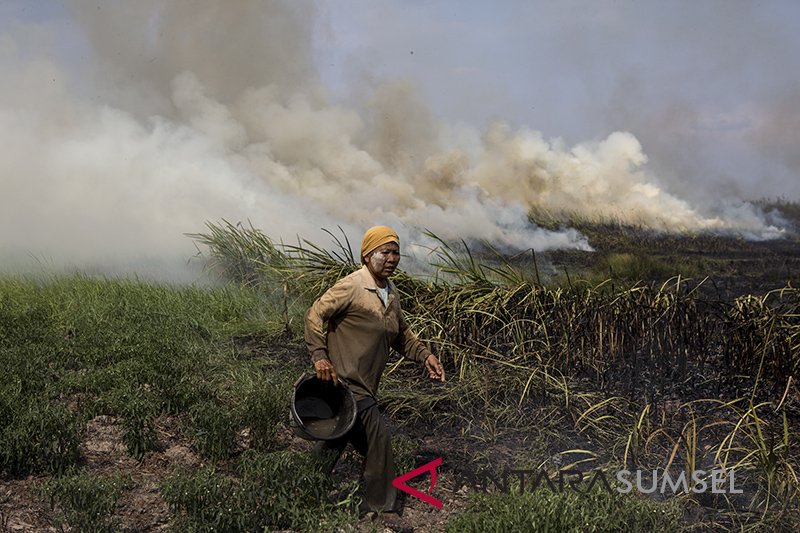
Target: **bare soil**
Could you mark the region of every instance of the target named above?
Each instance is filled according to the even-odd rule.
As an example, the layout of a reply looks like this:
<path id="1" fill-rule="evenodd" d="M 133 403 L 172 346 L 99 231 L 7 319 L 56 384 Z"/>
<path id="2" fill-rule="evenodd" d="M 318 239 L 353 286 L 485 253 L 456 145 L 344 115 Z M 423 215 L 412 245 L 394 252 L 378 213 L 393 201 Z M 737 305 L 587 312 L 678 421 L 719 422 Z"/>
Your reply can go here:
<path id="1" fill-rule="evenodd" d="M 129 487 L 118 502 L 115 514 L 123 531 L 159 532 L 167 530 L 170 519 L 170 512 L 160 493 L 159 483 L 178 466 L 195 467 L 204 465 L 199 456 L 191 450 L 180 434 L 177 417 L 160 417 L 155 424 L 159 441 L 158 450 L 147 454 L 139 461 L 130 456 L 122 439 L 123 430 L 115 417 L 100 415 L 89 421 L 86 426 L 84 440 L 81 445 L 81 458 L 86 472 L 100 475 L 121 474 L 130 480 Z M 43 483 L 46 478 L 30 476 L 24 479 L 0 481 L 0 511 L 3 517 L 2 530 L 18 532 L 59 531 L 52 524 L 54 515 L 47 502 L 37 495 L 35 488 Z"/>

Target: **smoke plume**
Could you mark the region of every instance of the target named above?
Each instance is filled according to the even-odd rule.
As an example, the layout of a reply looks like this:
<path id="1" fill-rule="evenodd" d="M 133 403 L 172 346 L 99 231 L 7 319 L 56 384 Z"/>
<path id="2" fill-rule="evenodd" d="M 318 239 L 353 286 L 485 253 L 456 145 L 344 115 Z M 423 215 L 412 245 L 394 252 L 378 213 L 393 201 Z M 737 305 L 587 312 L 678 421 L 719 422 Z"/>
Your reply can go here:
<path id="1" fill-rule="evenodd" d="M 184 233 L 202 231 L 206 220 L 248 220 L 274 238 L 293 240 L 297 235 L 325 243 L 323 229 L 341 226 L 353 240 L 372 224 L 394 224 L 406 243 L 425 243 L 420 231 L 426 228 L 445 238 L 485 239 L 501 247 L 521 249 L 589 248 L 585 238 L 573 229 L 553 231 L 536 227 L 527 220 L 531 209 L 561 217 L 630 223 L 665 231 L 723 231 L 761 238 L 779 233 L 748 203 L 707 211 L 667 192 L 647 167 L 647 156 L 632 133 L 613 132 L 603 139 L 567 146 L 536 131 L 496 124 L 484 132 L 440 122 L 418 97 L 410 80 L 380 83 L 357 108 L 330 102 L 315 72 L 312 45 L 315 14 L 312 2 L 150 1 L 104 3 L 76 2 L 68 16 L 82 38 L 73 51 L 57 51 L 58 35 L 50 23 L 18 22 L 0 36 L 0 135 L 5 155 L 0 160 L 0 251 L 7 264 L 25 261 L 30 254 L 46 264 L 141 272 L 147 263 L 167 270 L 182 263 L 196 251 Z"/>

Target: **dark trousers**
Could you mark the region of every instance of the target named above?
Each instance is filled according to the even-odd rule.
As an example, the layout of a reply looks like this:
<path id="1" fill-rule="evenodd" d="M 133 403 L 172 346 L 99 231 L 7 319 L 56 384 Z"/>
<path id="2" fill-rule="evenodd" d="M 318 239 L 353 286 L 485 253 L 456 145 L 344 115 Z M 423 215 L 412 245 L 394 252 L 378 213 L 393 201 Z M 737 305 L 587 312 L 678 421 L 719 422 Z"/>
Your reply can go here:
<path id="1" fill-rule="evenodd" d="M 319 442 L 315 448 L 315 453 L 327 460 L 328 471 L 332 471 L 348 443 L 352 443 L 357 452 L 364 457 L 363 469 L 365 497 L 360 509 L 362 512 L 377 511 L 394 511 L 397 495 L 397 491 L 391 482 L 396 476 L 391 444 L 391 436 L 377 405 L 373 404 L 359 411 L 354 427 L 344 436 L 336 440 Z"/>

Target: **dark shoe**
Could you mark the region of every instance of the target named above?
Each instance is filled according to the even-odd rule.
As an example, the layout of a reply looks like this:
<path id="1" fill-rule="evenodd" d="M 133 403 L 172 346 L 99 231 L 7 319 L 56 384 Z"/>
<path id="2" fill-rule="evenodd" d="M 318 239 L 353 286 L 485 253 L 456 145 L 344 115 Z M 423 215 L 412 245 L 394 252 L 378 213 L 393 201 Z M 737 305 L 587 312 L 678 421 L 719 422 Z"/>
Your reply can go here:
<path id="1" fill-rule="evenodd" d="M 390 512 L 392 513 L 383 513 L 382 517 L 382 523 L 383 525 L 396 533 L 413 533 L 414 528 L 411 523 L 396 513 Z"/>

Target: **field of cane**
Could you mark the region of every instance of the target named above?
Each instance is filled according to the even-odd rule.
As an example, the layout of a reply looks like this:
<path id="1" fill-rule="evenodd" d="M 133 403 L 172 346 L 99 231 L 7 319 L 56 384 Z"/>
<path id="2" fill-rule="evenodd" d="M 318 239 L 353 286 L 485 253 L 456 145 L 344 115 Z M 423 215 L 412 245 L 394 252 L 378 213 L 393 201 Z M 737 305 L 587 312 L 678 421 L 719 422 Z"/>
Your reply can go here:
<path id="1" fill-rule="evenodd" d="M 445 503 L 441 511 L 408 497 L 405 516 L 420 531 L 795 531 L 799 529 L 800 415 L 800 291 L 793 286 L 800 250 L 797 237 L 760 243 L 710 236 L 659 237 L 636 229 L 594 225 L 581 228 L 597 251 L 502 256 L 485 243 L 472 246 L 441 241 L 430 257 L 432 275 L 396 275 L 402 304 L 412 326 L 441 359 L 449 375 L 446 384 L 433 384 L 412 363 L 392 362 L 384 377 L 380 398 L 392 425 L 400 473 L 442 456 L 444 462 L 433 494 Z M 320 243 L 276 244 L 255 228 L 221 223 L 191 237 L 208 249 L 209 272 L 220 280 L 210 286 L 172 286 L 74 276 L 41 279 L 8 276 L 0 280 L 0 494 L 0 531 L 381 531 L 381 524 L 357 517 L 359 458 L 350 450 L 331 477 L 321 473 L 305 443 L 287 429 L 288 401 L 293 382 L 310 367 L 302 341 L 302 316 L 310 301 L 356 266 L 345 238 L 323 248 Z M 669 472 L 734 471 L 737 493 L 704 491 L 670 494 L 609 491 L 598 485 L 558 486 L 559 471 L 571 470 L 610 478 L 620 469 Z M 507 471 L 526 469 L 556 481 L 535 484 Z"/>

